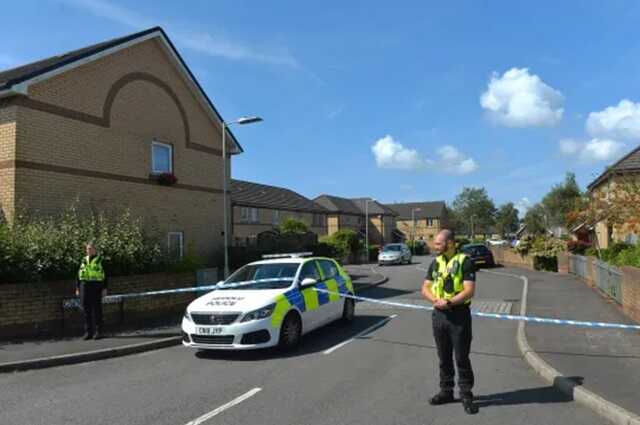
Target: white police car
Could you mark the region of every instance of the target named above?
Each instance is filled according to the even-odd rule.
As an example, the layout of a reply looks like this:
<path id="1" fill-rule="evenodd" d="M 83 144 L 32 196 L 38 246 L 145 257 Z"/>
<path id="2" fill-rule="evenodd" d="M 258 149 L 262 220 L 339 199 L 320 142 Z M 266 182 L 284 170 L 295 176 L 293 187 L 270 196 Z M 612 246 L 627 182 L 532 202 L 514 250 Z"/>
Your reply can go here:
<path id="1" fill-rule="evenodd" d="M 269 259 L 247 264 L 234 273 L 216 289 L 196 299 L 188 306 L 182 321 L 183 345 L 199 349 L 252 349 L 276 346 L 287 349 L 298 344 L 302 335 L 339 318 L 349 323 L 354 320 L 355 304 L 353 299 L 342 297 L 338 293 L 355 295 L 351 279 L 341 266 L 331 258 L 305 257 L 311 253 L 272 255 Z M 316 291 L 315 287 L 326 292 Z"/>

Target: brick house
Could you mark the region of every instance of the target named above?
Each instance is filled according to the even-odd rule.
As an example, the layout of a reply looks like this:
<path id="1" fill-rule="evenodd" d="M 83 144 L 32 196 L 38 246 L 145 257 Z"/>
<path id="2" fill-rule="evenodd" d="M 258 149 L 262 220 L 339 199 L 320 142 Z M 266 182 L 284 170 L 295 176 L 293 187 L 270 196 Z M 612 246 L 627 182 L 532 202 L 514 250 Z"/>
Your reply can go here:
<path id="1" fill-rule="evenodd" d="M 621 178 L 630 178 L 639 183 L 640 183 L 640 145 L 609 167 L 588 185 L 587 191 L 591 196 L 601 192 L 605 193 L 616 185 L 616 182 Z M 599 246 L 604 249 L 609 247 L 612 242 L 619 241 L 634 243 L 638 243 L 638 236 L 625 226 L 614 226 L 604 220 L 597 223 L 594 227 L 593 232 Z M 577 234 L 584 226 L 583 225 L 573 229 Z"/>
<path id="2" fill-rule="evenodd" d="M 10 222 L 19 204 L 34 214 L 57 214 L 77 198 L 85 208 L 127 207 L 135 214 L 150 218 L 164 234 L 170 250 L 180 255 L 191 245 L 196 253 L 211 261 L 223 245 L 223 160 L 221 152 L 222 118 L 163 30 L 157 27 L 131 35 L 87 47 L 0 73 L 0 202 L 3 216 Z M 242 153 L 242 149 L 232 133 L 228 132 L 227 169 L 230 176 L 231 155 Z M 179 181 L 174 186 L 160 186 L 156 176 L 165 172 L 173 173 Z"/>
<path id="3" fill-rule="evenodd" d="M 300 220 L 306 223 L 310 231 L 321 237 L 327 235 L 327 210 L 309 199 L 289 189 L 233 179 L 230 185 L 230 190 L 232 206 L 232 236 L 233 244 L 237 246 L 251 245 L 255 243 L 255 239 L 259 233 L 274 229 L 287 218 L 292 218 Z"/>
<path id="4" fill-rule="evenodd" d="M 396 228 L 395 223 L 395 212 L 386 207 L 378 202 L 369 200 L 365 209 L 365 203 L 368 198 L 360 198 L 350 199 L 324 194 L 315 198 L 314 201 L 330 211 L 328 217 L 328 234 L 330 235 L 340 230 L 349 229 L 359 233 L 361 237 L 365 238 L 365 214 L 368 214 L 369 224 L 369 242 L 373 244 L 383 244 L 395 241 L 394 233 Z"/>
<path id="5" fill-rule="evenodd" d="M 423 240 L 432 248 L 434 238 L 437 233 L 447 225 L 447 209 L 444 201 L 435 201 L 431 202 L 422 202 L 402 203 L 386 204 L 386 207 L 394 211 L 398 214 L 396 218 L 396 225 L 398 230 L 403 236 L 403 240 L 410 241 L 415 238 L 415 240 Z"/>

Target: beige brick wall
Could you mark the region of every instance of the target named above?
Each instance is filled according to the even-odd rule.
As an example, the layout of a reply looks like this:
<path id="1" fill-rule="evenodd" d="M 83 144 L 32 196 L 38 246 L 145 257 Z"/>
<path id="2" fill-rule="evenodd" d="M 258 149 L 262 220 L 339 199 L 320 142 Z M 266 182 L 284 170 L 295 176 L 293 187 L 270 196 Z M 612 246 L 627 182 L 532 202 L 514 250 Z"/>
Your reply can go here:
<path id="1" fill-rule="evenodd" d="M 4 219 L 11 220 L 14 212 L 15 173 L 13 168 L 9 166 L 9 162 L 15 160 L 15 145 L 16 131 L 17 107 L 0 108 L 0 220 Z"/>
<path id="2" fill-rule="evenodd" d="M 18 168 L 15 179 L 16 201 L 39 214 L 56 214 L 78 197 L 83 205 L 101 208 L 116 206 L 128 207 L 157 225 L 165 241 L 167 231 L 184 231 L 185 249 L 193 242 L 198 254 L 211 261 L 222 246 L 222 195 L 207 190 L 222 190 L 222 174 L 223 164 L 221 156 L 187 147 L 183 118 L 175 101 L 163 86 L 146 80 L 133 80 L 119 90 L 112 104 L 109 127 L 100 124 L 109 91 L 119 79 L 133 73 L 146 73 L 170 88 L 186 113 L 191 142 L 215 149 L 221 149 L 220 131 L 174 66 L 159 42 L 150 40 L 74 69 L 34 85 L 29 89 L 29 96 L 34 99 L 95 117 L 92 123 L 23 106 L 18 107 L 16 159 L 31 164 L 62 167 L 77 170 L 112 174 L 126 178 L 140 179 L 140 183 L 70 174 L 65 169 L 56 171 L 33 169 L 33 165 Z M 193 190 L 148 184 L 151 171 L 151 144 L 154 139 L 173 145 L 174 172 L 180 185 L 198 186 L 206 190 Z"/>
<path id="3" fill-rule="evenodd" d="M 430 245 L 438 232 L 441 230 L 441 224 L 439 219 L 432 219 L 431 226 L 426 219 L 415 219 L 415 237 L 417 241 L 421 237 Z M 411 240 L 414 230 L 413 225 L 413 221 L 409 219 L 410 220 L 397 220 L 397 229 L 404 233 L 408 240 Z"/>
<path id="4" fill-rule="evenodd" d="M 254 238 L 260 233 L 272 229 L 278 225 L 273 221 L 274 214 L 274 209 L 262 208 L 258 208 L 258 223 L 247 223 L 241 221 L 241 206 L 233 206 L 233 240 L 239 239 L 243 240 L 247 238 Z M 325 226 L 313 226 L 313 213 L 301 212 L 295 211 L 279 210 L 279 224 L 288 218 L 292 218 L 300 220 L 306 223 L 310 231 L 315 233 L 320 237 L 327 235 L 327 220 L 326 215 L 322 215 Z"/>

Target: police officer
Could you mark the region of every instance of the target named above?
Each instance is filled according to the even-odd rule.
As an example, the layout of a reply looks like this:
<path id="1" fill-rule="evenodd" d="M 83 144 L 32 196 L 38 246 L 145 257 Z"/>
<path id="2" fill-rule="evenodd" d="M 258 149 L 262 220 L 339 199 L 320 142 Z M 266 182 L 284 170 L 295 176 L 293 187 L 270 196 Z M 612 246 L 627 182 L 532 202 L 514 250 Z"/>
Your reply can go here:
<path id="1" fill-rule="evenodd" d="M 86 256 L 82 259 L 78 273 L 76 289 L 76 295 L 80 296 L 85 322 L 85 332 L 84 339 L 100 339 L 103 337 L 102 332 L 102 297 L 106 296 L 107 284 L 106 274 L 104 270 L 102 257 L 98 255 L 95 246 L 91 243 L 85 244 Z"/>
<path id="2" fill-rule="evenodd" d="M 438 255 L 430 266 L 422 288 L 422 295 L 433 303 L 432 325 L 439 359 L 440 379 L 440 391 L 429 400 L 431 405 L 438 405 L 453 402 L 454 376 L 454 356 L 458 374 L 458 385 L 464 410 L 469 414 L 476 414 L 478 409 L 473 400 L 472 388 L 474 384 L 474 375 L 469 357 L 472 337 L 472 324 L 470 310 L 470 303 L 475 291 L 475 266 L 469 257 L 457 251 L 454 235 L 451 230 L 445 229 L 438 233 L 434 241 L 435 250 Z"/>

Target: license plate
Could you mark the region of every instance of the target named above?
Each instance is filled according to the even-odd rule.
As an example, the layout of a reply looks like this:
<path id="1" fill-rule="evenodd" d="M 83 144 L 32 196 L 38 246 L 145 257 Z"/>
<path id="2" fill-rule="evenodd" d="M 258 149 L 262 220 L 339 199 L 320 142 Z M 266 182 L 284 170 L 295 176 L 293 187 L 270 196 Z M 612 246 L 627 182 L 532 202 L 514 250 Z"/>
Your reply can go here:
<path id="1" fill-rule="evenodd" d="M 196 330 L 196 334 L 201 335 L 214 335 L 222 333 L 222 328 L 220 327 L 197 327 Z"/>

